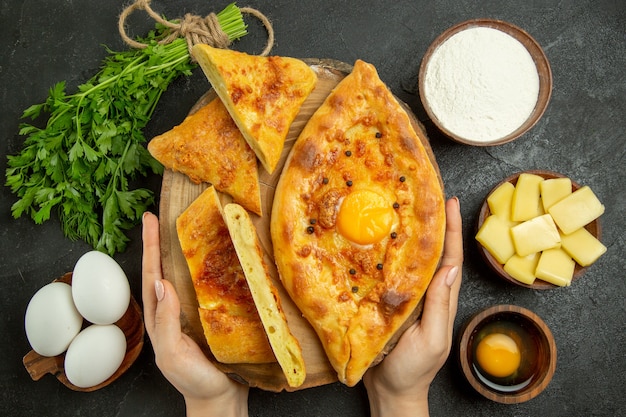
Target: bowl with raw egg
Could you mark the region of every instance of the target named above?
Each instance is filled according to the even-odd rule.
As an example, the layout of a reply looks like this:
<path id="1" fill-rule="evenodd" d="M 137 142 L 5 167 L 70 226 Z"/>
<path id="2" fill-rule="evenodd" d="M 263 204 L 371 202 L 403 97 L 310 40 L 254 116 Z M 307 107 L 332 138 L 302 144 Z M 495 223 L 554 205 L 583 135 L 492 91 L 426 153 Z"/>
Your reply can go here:
<path id="1" fill-rule="evenodd" d="M 482 205 L 477 220 L 475 237 L 481 254 L 486 263 L 500 278 L 519 286 L 540 290 L 570 286 L 574 280 L 579 279 L 585 272 L 607 249 L 601 242 L 601 230 L 600 217 L 604 211 L 604 206 L 589 186 L 582 186 L 564 175 L 546 170 L 530 170 L 514 174 L 501 181 L 489 192 Z"/>
<path id="2" fill-rule="evenodd" d="M 485 309 L 472 316 L 465 325 L 460 336 L 459 349 L 459 361 L 463 374 L 474 389 L 486 398 L 499 403 L 510 404 L 525 402 L 537 396 L 547 387 L 553 376 L 556 368 L 557 354 L 555 342 L 551 331 L 540 317 L 528 309 L 512 305 L 497 305 Z"/>
<path id="3" fill-rule="evenodd" d="M 492 19 L 473 19 L 456 24 L 437 37 L 427 50 L 420 65 L 418 83 L 421 101 L 429 117 L 439 130 L 456 142 L 477 146 L 490 146 L 503 144 L 518 138 L 532 128 L 542 116 L 550 100 L 552 87 L 552 76 L 549 63 L 540 45 L 523 29 L 504 21 Z"/>

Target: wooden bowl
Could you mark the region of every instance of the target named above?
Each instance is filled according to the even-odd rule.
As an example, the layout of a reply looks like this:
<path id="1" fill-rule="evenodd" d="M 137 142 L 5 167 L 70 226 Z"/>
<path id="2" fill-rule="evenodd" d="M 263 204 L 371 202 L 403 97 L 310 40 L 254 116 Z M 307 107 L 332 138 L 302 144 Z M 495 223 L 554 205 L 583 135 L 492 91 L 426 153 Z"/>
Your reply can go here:
<path id="1" fill-rule="evenodd" d="M 479 312 L 471 317 L 465 325 L 460 335 L 459 350 L 459 360 L 462 371 L 471 386 L 480 394 L 493 401 L 505 404 L 511 404 L 525 402 L 539 395 L 547 386 L 551 380 L 556 369 L 557 353 L 554 338 L 550 330 L 540 317 L 531 311 L 524 308 L 512 305 L 496 305 Z M 521 363 L 519 373 L 524 382 L 516 387 L 504 386 L 502 391 L 482 375 L 480 369 L 475 360 L 475 347 L 486 334 L 492 331 L 500 331 L 497 326 L 505 332 L 511 331 L 511 335 L 521 347 Z M 519 331 L 522 335 L 516 335 Z"/>
<path id="2" fill-rule="evenodd" d="M 129 307 L 123 316 L 115 323 L 123 332 L 126 337 L 127 346 L 125 355 L 121 364 L 114 374 L 103 382 L 95 386 L 84 388 L 78 387 L 71 383 L 65 374 L 64 365 L 65 353 L 52 357 L 48 357 L 42 356 L 33 350 L 26 354 L 23 359 L 23 364 L 33 380 L 37 381 L 47 374 L 52 374 L 65 386 L 75 391 L 86 392 L 91 392 L 107 386 L 117 379 L 128 370 L 138 357 L 143 347 L 145 330 L 141 308 L 133 297 L 131 296 Z M 70 272 L 55 280 L 55 282 L 63 282 L 71 285 L 72 277 L 72 273 Z M 85 319 L 83 323 L 83 328 L 90 324 Z"/>
<path id="3" fill-rule="evenodd" d="M 513 284 L 528 288 L 539 290 L 561 288 L 561 287 L 537 278 L 532 285 L 525 284 L 512 277 L 504 270 L 503 265 L 498 262 L 481 244 L 477 242 L 482 257 L 492 270 L 501 278 Z M 482 205 L 477 219 L 476 232 L 479 230 L 486 218 L 490 216 L 491 214 L 487 201 L 488 197 L 501 185 L 505 182 L 509 182 L 516 186 L 519 175 L 523 172 L 519 172 L 508 177 L 499 183 L 489 192 Z M 541 176 L 545 179 L 562 178 L 567 176 L 555 172 L 544 170 L 529 170 L 524 172 Z M 600 219 L 596 219 L 584 227 L 599 241 L 601 238 L 601 228 Z M 588 267 L 583 267 L 576 263 L 572 281 L 578 279 L 584 274 Z M 580 185 L 572 180 L 572 192 L 579 189 Z"/>
<path id="4" fill-rule="evenodd" d="M 436 38 L 426 51 L 420 66 L 418 82 L 421 101 L 428 115 L 433 122 L 446 136 L 459 143 L 477 146 L 492 146 L 506 143 L 515 140 L 532 128 L 542 116 L 550 100 L 552 89 L 552 73 L 547 57 L 537 41 L 522 29 L 510 23 L 493 19 L 475 19 L 462 22 L 448 29 Z M 429 100 L 425 93 L 425 81 L 429 62 L 435 50 L 451 37 L 461 31 L 477 27 L 486 27 L 496 29 L 509 35 L 516 39 L 527 49 L 535 64 L 539 78 L 539 89 L 537 101 L 533 110 L 527 119 L 516 129 L 505 136 L 489 141 L 472 140 L 461 136 L 445 127 L 434 112 L 429 104 Z"/>

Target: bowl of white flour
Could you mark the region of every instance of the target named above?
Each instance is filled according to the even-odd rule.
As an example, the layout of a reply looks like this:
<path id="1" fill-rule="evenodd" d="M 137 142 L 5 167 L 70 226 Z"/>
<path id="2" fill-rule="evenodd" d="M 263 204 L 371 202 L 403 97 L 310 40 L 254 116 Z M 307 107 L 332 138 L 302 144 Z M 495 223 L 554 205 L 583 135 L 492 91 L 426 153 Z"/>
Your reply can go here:
<path id="1" fill-rule="evenodd" d="M 443 32 L 429 47 L 421 63 L 419 75 L 419 92 L 422 103 L 431 120 L 445 135 L 458 142 L 478 146 L 490 146 L 503 144 L 518 138 L 534 126 L 544 113 L 550 99 L 552 87 L 552 75 L 548 61 L 541 47 L 526 31 L 509 23 L 491 19 L 477 19 L 460 23 Z"/>

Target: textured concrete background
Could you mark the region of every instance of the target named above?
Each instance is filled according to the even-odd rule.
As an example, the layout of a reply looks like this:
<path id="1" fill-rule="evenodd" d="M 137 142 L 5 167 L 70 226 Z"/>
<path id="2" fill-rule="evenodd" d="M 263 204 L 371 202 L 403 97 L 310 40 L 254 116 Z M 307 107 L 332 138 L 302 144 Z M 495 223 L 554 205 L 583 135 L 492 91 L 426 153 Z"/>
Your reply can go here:
<path id="1" fill-rule="evenodd" d="M 626 3 L 621 0 L 523 1 L 364 1 L 278 0 L 239 3 L 260 9 L 272 20 L 277 35 L 273 54 L 301 57 L 331 58 L 351 63 L 358 58 L 375 64 L 382 78 L 425 124 L 443 176 L 448 196 L 459 195 L 464 219 L 466 259 L 456 330 L 475 312 L 492 304 L 511 303 L 532 309 L 544 319 L 555 335 L 558 351 L 557 371 L 550 385 L 538 398 L 513 407 L 492 403 L 479 396 L 464 382 L 452 355 L 431 388 L 431 415 L 436 416 L 624 416 L 626 371 L 625 236 L 624 160 L 626 133 Z M 492 148 L 461 146 L 441 136 L 426 119 L 417 92 L 417 74 L 422 56 L 434 38 L 453 24 L 472 18 L 504 19 L 527 30 L 543 47 L 553 70 L 554 86 L 551 102 L 543 118 L 530 132 L 516 142 Z M 74 393 L 49 376 L 33 383 L 22 365 L 22 356 L 30 350 L 22 325 L 26 304 L 37 289 L 74 267 L 76 260 L 90 247 L 64 238 L 56 218 L 40 226 L 25 218 L 13 220 L 9 210 L 15 199 L 6 186 L 0 189 L 0 416 L 178 416 L 184 412 L 183 400 L 156 369 L 149 341 L 135 365 L 113 385 L 90 394 Z M 571 288 L 533 292 L 499 281 L 486 267 L 478 253 L 473 237 L 477 212 L 486 193 L 504 177 L 527 168 L 557 171 L 593 188 L 607 209 L 602 218 L 603 240 L 609 251 Z M 72 1 L 0 0 L 0 171 L 4 174 L 7 154 L 19 153 L 23 139 L 17 134 L 22 110 L 45 99 L 48 90 L 56 81 L 67 80 L 69 92 L 94 74 L 106 53 L 102 45 L 123 49 L 115 24 L 126 1 Z M 293 393 L 250 392 L 251 416 L 368 416 L 364 387 L 351 388 L 334 384 Z M 149 138 L 178 124 L 195 101 L 210 87 L 199 69 L 190 77 L 176 81 L 163 97 L 145 133 Z M 153 8 L 171 18 L 190 12 L 203 15 L 222 9 L 228 1 L 154 1 Z M 134 297 L 140 298 L 140 231 L 137 227 L 126 252 L 115 257 L 129 276 Z M 264 47 L 265 33 L 261 25 L 249 17 L 250 34 L 232 48 L 258 54 Z M 139 11 L 129 21 L 135 35 L 144 34 L 152 25 Z M 158 193 L 161 178 L 151 177 L 144 184 Z"/>

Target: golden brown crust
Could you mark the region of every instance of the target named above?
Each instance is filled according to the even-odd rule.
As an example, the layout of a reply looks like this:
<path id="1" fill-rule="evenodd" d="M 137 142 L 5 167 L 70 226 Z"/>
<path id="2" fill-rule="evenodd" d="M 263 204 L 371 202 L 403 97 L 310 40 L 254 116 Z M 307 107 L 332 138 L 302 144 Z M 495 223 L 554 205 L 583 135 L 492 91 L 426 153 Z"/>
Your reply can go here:
<path id="1" fill-rule="evenodd" d="M 287 291 L 316 331 L 340 380 L 350 386 L 357 383 L 417 307 L 436 269 L 442 252 L 445 227 L 444 196 L 437 173 L 421 141 L 426 140 L 423 132 L 414 130 L 406 113 L 379 78 L 374 67 L 358 60 L 352 72 L 334 90 L 311 118 L 292 149 L 277 187 L 272 208 L 271 233 L 275 258 L 281 279 Z M 394 206 L 392 233 L 376 243 L 364 246 L 352 244 L 337 232 L 337 214 L 343 197 L 362 190 L 375 192 Z"/>
<path id="2" fill-rule="evenodd" d="M 167 132 L 153 138 L 148 145 L 148 149 L 152 156 L 168 168 L 185 174 L 195 183 L 205 182 L 210 183 L 218 190 L 231 195 L 235 201 L 254 213 L 261 215 L 261 200 L 256 155 L 245 140 L 221 101 L 217 98 L 189 116 L 179 125 Z"/>
<path id="3" fill-rule="evenodd" d="M 315 72 L 304 62 L 294 58 L 273 56 L 269 57 L 255 56 L 236 51 L 217 48 L 202 44 L 198 44 L 193 47 L 192 53 L 244 136 L 267 171 L 272 174 L 278 162 L 291 124 L 298 113 L 302 104 L 314 88 L 317 78 Z"/>
<path id="4" fill-rule="evenodd" d="M 265 363 L 276 362 L 238 258 L 222 216 L 222 210 L 215 188 L 210 186 L 177 218 L 176 227 L 183 254 L 187 262 L 199 305 L 199 313 L 207 341 L 212 352 L 218 361 L 225 363 Z"/>
<path id="5" fill-rule="evenodd" d="M 207 309 L 199 308 L 198 310 L 205 337 L 213 355 L 217 361 L 227 364 L 236 363 L 268 363 L 275 362 L 272 352 L 268 350 L 268 343 L 264 327 L 258 317 L 253 315 L 235 315 L 225 309 Z"/>

